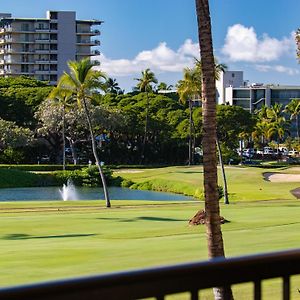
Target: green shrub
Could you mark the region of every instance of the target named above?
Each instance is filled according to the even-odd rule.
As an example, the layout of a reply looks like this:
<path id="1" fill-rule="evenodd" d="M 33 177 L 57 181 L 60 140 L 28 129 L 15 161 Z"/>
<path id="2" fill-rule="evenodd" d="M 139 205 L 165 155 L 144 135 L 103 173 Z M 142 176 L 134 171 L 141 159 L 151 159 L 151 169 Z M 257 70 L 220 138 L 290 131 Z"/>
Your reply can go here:
<path id="1" fill-rule="evenodd" d="M 62 171 L 57 171 L 53 173 L 53 175 L 56 179 L 58 185 L 61 185 L 71 179 L 73 183 L 77 186 L 102 186 L 102 183 L 97 166 L 90 166 L 88 167 L 82 168 L 81 170 L 77 170 L 69 171 L 70 170 Z M 109 168 L 105 167 L 103 167 L 103 172 L 108 185 L 110 185 L 112 181 L 112 172 Z"/>
<path id="2" fill-rule="evenodd" d="M 133 188 L 131 189 L 147 190 L 151 190 L 153 189 L 153 185 L 152 182 L 147 181 L 145 182 L 139 183 L 135 183 L 129 187 Z"/>
<path id="3" fill-rule="evenodd" d="M 130 187 L 135 183 L 130 180 L 124 179 L 123 181 L 122 179 L 121 186 L 121 187 L 128 188 Z"/>
<path id="4" fill-rule="evenodd" d="M 18 149 L 14 149 L 9 147 L 2 152 L 0 156 L 0 162 L 3 163 L 11 163 L 15 164 L 22 163 L 24 160 L 24 155 L 23 151 Z"/>
<path id="5" fill-rule="evenodd" d="M 36 174 L 24 171 L 17 170 L 1 169 L 0 170 L 0 188 L 21 187 L 47 186 L 56 185 L 56 181 L 51 175 L 47 174 Z"/>
<path id="6" fill-rule="evenodd" d="M 218 186 L 218 194 L 219 200 L 223 198 L 224 196 L 224 190 L 222 186 Z"/>
<path id="7" fill-rule="evenodd" d="M 233 150 L 228 148 L 223 145 L 220 145 L 223 147 L 221 147 L 223 162 L 225 164 L 233 164 L 231 165 L 238 164 L 240 162 L 240 158 L 236 152 L 236 151 Z"/>
<path id="8" fill-rule="evenodd" d="M 54 177 L 57 184 L 57 185 L 61 185 L 65 184 L 68 180 L 69 179 L 71 179 L 73 183 L 77 186 L 82 186 L 83 184 L 82 170 L 77 170 L 71 171 L 67 170 L 65 171 L 56 171 L 52 173 L 53 177 Z"/>
<path id="9" fill-rule="evenodd" d="M 205 200 L 205 196 L 204 191 L 203 189 L 196 189 L 194 195 L 195 198 L 199 199 L 204 201 Z M 223 198 L 224 196 L 224 192 L 223 187 L 218 185 L 218 198 L 219 200 Z"/>

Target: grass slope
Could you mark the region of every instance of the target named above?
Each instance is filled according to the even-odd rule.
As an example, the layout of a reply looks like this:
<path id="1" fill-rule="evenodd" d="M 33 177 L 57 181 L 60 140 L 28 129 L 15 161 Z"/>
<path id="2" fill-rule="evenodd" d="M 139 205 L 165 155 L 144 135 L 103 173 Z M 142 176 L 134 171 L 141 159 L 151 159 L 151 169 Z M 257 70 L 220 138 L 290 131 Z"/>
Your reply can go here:
<path id="1" fill-rule="evenodd" d="M 226 167 L 226 174 L 228 183 L 229 197 L 231 201 L 245 201 L 268 200 L 283 199 L 292 200 L 294 198 L 289 191 L 300 186 L 300 183 L 275 183 L 264 180 L 263 173 L 267 172 L 300 173 L 300 170 L 295 168 L 278 170 L 271 169 L 236 167 Z M 169 167 L 157 169 L 148 169 L 132 171 L 128 170 L 115 171 L 114 175 L 118 175 L 135 183 L 134 188 L 149 188 L 157 190 L 174 192 L 203 198 L 203 191 L 202 187 L 203 177 L 203 168 L 200 166 L 195 166 L 191 167 Z M 219 184 L 222 185 L 222 179 L 219 173 Z"/>

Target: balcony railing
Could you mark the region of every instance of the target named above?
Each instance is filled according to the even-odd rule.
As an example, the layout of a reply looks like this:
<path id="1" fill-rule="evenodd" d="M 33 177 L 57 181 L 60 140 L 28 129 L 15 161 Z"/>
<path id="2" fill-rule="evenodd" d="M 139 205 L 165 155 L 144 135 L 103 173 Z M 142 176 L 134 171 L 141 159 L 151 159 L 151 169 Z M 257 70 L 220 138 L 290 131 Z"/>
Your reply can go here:
<path id="1" fill-rule="evenodd" d="M 49 32 L 50 30 L 50 28 L 42 28 L 36 27 L 35 30 L 37 32 Z"/>
<path id="2" fill-rule="evenodd" d="M 199 290 L 215 287 L 224 287 L 225 292 L 233 284 L 248 282 L 254 282 L 254 289 L 252 299 L 259 300 L 261 299 L 262 290 L 261 285 L 263 280 L 273 278 L 283 278 L 282 293 L 282 299 L 286 300 L 290 299 L 290 275 L 300 274 L 300 250 L 292 250 L 290 251 L 233 258 L 227 259 L 222 258 L 209 261 L 133 271 L 66 280 L 0 289 L 0 299 L 18 299 L 69 300 L 79 300 L 83 299 L 88 300 L 114 300 L 139 299 L 153 297 L 159 300 L 163 300 L 166 295 L 185 292 L 190 292 L 190 300 L 195 300 L 199 299 Z M 226 294 L 224 299 L 230 299 L 230 295 Z M 251 299 L 250 295 L 246 298 Z"/>
<path id="3" fill-rule="evenodd" d="M 95 35 L 99 35 L 101 34 L 100 30 L 97 29 L 93 30 L 80 30 L 80 28 L 77 32 L 77 35 L 91 35 L 91 36 Z"/>
<path id="4" fill-rule="evenodd" d="M 100 55 L 100 51 L 98 50 L 92 50 L 91 53 L 91 55 Z"/>

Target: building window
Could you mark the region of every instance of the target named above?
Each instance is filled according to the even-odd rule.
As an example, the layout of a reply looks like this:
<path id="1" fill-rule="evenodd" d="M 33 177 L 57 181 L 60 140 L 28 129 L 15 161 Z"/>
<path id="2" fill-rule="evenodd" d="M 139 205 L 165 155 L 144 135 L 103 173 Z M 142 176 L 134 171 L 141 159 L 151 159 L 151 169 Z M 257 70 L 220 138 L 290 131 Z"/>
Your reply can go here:
<path id="1" fill-rule="evenodd" d="M 57 27 L 58 29 L 57 23 L 51 23 L 50 25 L 50 29 L 53 30 L 57 30 Z"/>
<path id="2" fill-rule="evenodd" d="M 50 75 L 50 81 L 57 81 L 57 75 Z"/>
<path id="3" fill-rule="evenodd" d="M 22 23 L 21 26 L 21 30 L 24 31 L 29 31 L 29 24 L 27 23 Z"/>
<path id="4" fill-rule="evenodd" d="M 28 69 L 28 65 L 21 65 L 21 72 L 23 72 L 28 73 L 29 67 Z"/>
<path id="5" fill-rule="evenodd" d="M 233 90 L 233 98 L 250 98 L 250 90 L 246 89 L 244 90 Z"/>
<path id="6" fill-rule="evenodd" d="M 50 15 L 50 19 L 57 19 L 58 17 L 58 13 L 56 12 L 51 12 Z"/>
<path id="7" fill-rule="evenodd" d="M 50 40 L 57 40 L 57 34 L 50 34 Z"/>

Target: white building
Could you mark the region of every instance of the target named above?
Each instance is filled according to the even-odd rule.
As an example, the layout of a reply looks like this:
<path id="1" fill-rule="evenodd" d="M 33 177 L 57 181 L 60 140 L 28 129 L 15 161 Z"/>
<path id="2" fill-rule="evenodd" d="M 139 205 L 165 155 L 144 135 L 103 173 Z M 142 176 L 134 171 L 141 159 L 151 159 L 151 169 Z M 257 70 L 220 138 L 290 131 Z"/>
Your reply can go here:
<path id="1" fill-rule="evenodd" d="M 91 47 L 100 45 L 100 41 L 93 37 L 100 35 L 99 29 L 93 29 L 93 26 L 101 25 L 103 21 L 95 20 L 76 20 L 76 13 L 71 11 L 47 11 L 46 18 L 13 18 L 11 14 L 7 13 L 0 13 L 0 76 L 17 76 L 22 75 L 35 77 L 36 79 L 48 81 L 52 84 L 56 84 L 57 80 L 64 71 L 68 70 L 67 63 L 70 60 L 79 60 L 85 57 L 90 57 L 101 53 L 97 50 L 93 51 Z"/>
<path id="2" fill-rule="evenodd" d="M 220 80 L 216 82 L 218 98 L 218 103 L 221 104 L 238 105 L 251 112 L 262 107 L 262 105 L 269 106 L 273 105 L 276 103 L 282 104 L 284 108 L 293 98 L 300 98 L 300 86 L 292 86 L 280 85 L 257 83 L 250 84 L 243 79 L 243 71 L 226 71 L 220 75 Z"/>
<path id="3" fill-rule="evenodd" d="M 244 85 L 243 75 L 243 71 L 227 71 L 225 72 L 221 72 L 220 75 L 220 79 L 216 81 L 217 95 L 218 103 L 220 104 L 224 104 L 227 102 L 225 101 L 226 95 L 225 97 L 226 88 L 231 87 L 239 87 Z"/>

